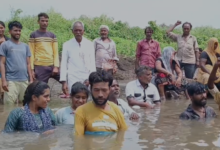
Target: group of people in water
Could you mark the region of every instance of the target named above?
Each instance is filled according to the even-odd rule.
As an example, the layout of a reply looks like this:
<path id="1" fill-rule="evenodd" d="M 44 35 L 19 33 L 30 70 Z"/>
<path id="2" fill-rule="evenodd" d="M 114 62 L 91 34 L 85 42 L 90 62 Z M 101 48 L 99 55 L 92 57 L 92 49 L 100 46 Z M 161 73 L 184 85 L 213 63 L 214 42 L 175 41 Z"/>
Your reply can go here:
<path id="1" fill-rule="evenodd" d="M 26 131 L 47 134 L 53 133 L 56 125 L 65 124 L 69 124 L 74 125 L 75 135 L 94 134 L 106 134 L 113 133 L 119 130 L 126 130 L 128 127 L 125 120 L 126 116 L 131 120 L 138 120 L 141 116 L 133 110 L 140 107 L 153 109 L 161 106 L 161 102 L 170 96 L 176 98 L 183 92 L 191 102 L 187 109 L 180 115 L 180 119 L 199 119 L 217 116 L 213 108 L 206 106 L 207 94 L 209 91 L 220 107 L 219 76 L 220 59 L 218 58 L 220 54 L 219 45 L 217 38 L 211 38 L 208 43 L 207 47 L 203 52 L 199 49 L 196 37 L 190 34 L 192 27 L 191 23 L 182 23 L 183 34 L 179 35 L 172 32 L 175 27 L 181 24 L 179 20 L 167 32 L 167 36 L 177 42 L 177 51 L 172 47 L 166 47 L 161 51 L 159 42 L 152 39 L 153 31 L 151 27 L 146 27 L 145 32 L 146 38 L 138 42 L 136 51 L 135 72 L 137 79 L 130 82 L 126 85 L 125 92 L 127 101 L 120 99 L 120 87 L 118 81 L 113 78 L 118 69 L 117 64 L 119 60 L 116 50 L 116 45 L 113 40 L 109 38 L 108 34 L 110 29 L 105 25 L 100 26 L 100 36 L 92 42 L 84 37 L 84 25 L 81 21 L 77 21 L 72 24 L 71 29 L 74 37 L 63 44 L 61 62 L 59 59 L 58 44 L 56 36 L 54 33 L 47 31 L 49 20 L 49 16 L 45 13 L 40 13 L 38 16 L 39 29 L 31 33 L 28 45 L 20 41 L 20 37 L 22 28 L 22 24 L 17 21 L 13 21 L 8 24 L 9 32 L 11 38 L 6 37 L 4 33 L 5 29 L 5 24 L 0 21 L 0 44 L 1 94 L 4 105 L 12 105 L 16 103 L 23 102 L 23 106 L 15 109 L 11 111 L 5 124 L 4 132 L 8 133 L 18 131 Z M 50 87 L 47 85 L 49 78 L 53 78 L 62 84 L 63 98 L 71 98 L 71 106 L 62 108 L 55 113 L 47 106 L 50 101 Z M 188 79 L 195 81 L 188 84 Z M 92 101 L 87 100 L 91 97 Z"/>

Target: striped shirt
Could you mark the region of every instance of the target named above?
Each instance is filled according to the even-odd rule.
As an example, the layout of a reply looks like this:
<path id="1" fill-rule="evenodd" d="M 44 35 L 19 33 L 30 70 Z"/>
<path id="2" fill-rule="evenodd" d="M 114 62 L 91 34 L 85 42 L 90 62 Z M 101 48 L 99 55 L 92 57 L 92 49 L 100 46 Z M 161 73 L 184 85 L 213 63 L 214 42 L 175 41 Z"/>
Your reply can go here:
<path id="1" fill-rule="evenodd" d="M 33 32 L 30 36 L 29 42 L 29 46 L 31 51 L 31 68 L 34 69 L 34 65 L 45 66 L 54 66 L 59 67 L 59 61 L 58 44 L 57 39 L 55 35 L 51 32 L 41 32 L 37 30 L 38 31 Z"/>

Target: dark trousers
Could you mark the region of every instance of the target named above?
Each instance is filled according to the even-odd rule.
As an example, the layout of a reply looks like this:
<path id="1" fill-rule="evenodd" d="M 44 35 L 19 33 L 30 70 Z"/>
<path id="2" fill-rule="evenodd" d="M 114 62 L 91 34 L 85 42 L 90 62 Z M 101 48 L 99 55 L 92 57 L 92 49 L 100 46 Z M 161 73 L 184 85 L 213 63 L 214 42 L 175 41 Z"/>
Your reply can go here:
<path id="1" fill-rule="evenodd" d="M 112 75 L 113 75 L 113 69 L 109 69 L 107 72 Z M 96 70 L 99 71 L 104 70 L 101 68 L 96 67 Z"/>
<path id="2" fill-rule="evenodd" d="M 193 79 L 194 73 L 195 73 L 196 65 L 195 64 L 191 64 L 183 63 L 180 62 L 180 67 L 183 68 L 184 68 L 185 76 L 186 78 Z"/>
<path id="3" fill-rule="evenodd" d="M 43 82 L 48 83 L 50 77 L 51 78 L 52 78 L 59 82 L 60 77 L 59 73 L 58 75 L 52 75 L 53 69 L 55 67 L 51 66 L 41 66 L 35 65 L 34 72 L 35 70 L 35 76 L 38 81 L 42 81 Z"/>

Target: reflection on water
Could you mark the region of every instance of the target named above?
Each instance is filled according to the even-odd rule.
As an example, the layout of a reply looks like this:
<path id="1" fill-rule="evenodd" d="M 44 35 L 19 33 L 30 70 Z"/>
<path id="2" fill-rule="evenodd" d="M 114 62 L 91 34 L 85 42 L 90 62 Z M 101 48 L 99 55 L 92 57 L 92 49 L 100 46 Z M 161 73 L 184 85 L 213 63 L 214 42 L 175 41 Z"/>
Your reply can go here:
<path id="1" fill-rule="evenodd" d="M 73 136 L 73 126 L 58 126 L 54 134 L 47 136 L 43 136 L 36 133 L 24 133 L 2 134 L 0 136 L 0 149 L 3 150 L 58 150 L 99 150 L 131 150 L 147 149 L 154 150 L 212 150 L 220 150 L 220 123 L 219 118 L 212 120 L 190 121 L 180 121 L 178 118 L 180 113 L 188 106 L 189 102 L 184 100 L 178 101 L 167 101 L 162 104 L 161 109 L 150 110 L 142 109 L 135 110 L 142 115 L 138 122 L 133 122 L 126 120 L 129 126 L 128 131 L 116 133 L 108 136 L 93 136 L 89 135 L 77 138 Z M 2 131 L 6 119 L 12 107 L 4 106 L 0 105 L 0 128 Z M 69 101 L 57 100 L 51 100 L 50 107 L 55 111 L 59 108 L 69 105 Z M 219 114 L 217 107 L 213 100 L 209 100 L 208 105 L 212 106 L 216 111 Z"/>

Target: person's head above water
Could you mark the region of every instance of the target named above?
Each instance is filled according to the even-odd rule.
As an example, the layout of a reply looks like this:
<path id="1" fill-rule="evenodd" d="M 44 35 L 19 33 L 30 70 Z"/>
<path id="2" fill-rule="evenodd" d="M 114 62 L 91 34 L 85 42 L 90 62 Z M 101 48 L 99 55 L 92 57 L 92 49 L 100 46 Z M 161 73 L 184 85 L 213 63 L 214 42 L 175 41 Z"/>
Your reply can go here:
<path id="1" fill-rule="evenodd" d="M 89 81 L 91 88 L 91 93 L 94 103 L 98 106 L 105 106 L 106 102 L 107 102 L 109 97 L 110 87 L 112 85 L 113 79 L 112 75 L 103 70 L 95 72 L 93 72 L 91 73 L 89 77 Z"/>
<path id="2" fill-rule="evenodd" d="M 117 80 L 115 79 L 113 79 L 113 82 L 110 88 L 109 100 L 114 100 L 112 99 L 117 100 L 115 99 L 119 98 L 120 94 L 120 87 Z"/>
<path id="3" fill-rule="evenodd" d="M 188 89 L 187 87 L 187 91 L 191 99 L 192 103 L 192 105 L 199 107 L 204 107 L 206 105 L 207 97 L 205 86 L 203 84 L 197 82 L 189 84 Z"/>
<path id="4" fill-rule="evenodd" d="M 136 74 L 139 81 L 142 85 L 145 85 L 151 82 L 152 76 L 152 69 L 150 67 L 144 66 L 140 66 L 140 67 L 136 69 Z"/>
<path id="5" fill-rule="evenodd" d="M 76 109 L 76 108 L 86 103 L 89 96 L 89 91 L 87 87 L 83 84 L 81 82 L 77 82 L 73 84 L 71 88 L 71 92 L 70 94 L 72 103 L 72 107 L 75 111 Z"/>
<path id="6" fill-rule="evenodd" d="M 50 100 L 50 90 L 49 86 L 45 83 L 40 81 L 36 81 L 32 83 L 27 87 L 27 88 L 24 95 L 23 105 L 35 104 L 34 105 L 36 106 L 34 107 L 42 108 L 43 108 L 43 109 L 47 107 L 48 103 Z"/>

